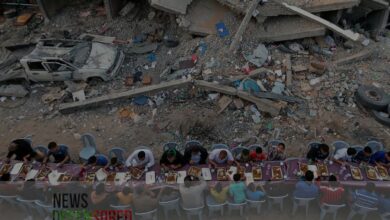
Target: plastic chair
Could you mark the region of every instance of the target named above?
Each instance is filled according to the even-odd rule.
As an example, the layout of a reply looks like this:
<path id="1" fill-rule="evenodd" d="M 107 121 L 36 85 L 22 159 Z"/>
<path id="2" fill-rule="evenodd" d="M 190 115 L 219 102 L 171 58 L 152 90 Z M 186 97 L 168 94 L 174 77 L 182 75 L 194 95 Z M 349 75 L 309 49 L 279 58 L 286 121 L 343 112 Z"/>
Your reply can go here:
<path id="1" fill-rule="evenodd" d="M 263 149 L 263 153 L 265 150 L 260 144 L 254 144 L 247 147 L 247 149 L 249 149 L 251 151 L 255 151 L 257 147 L 259 147 Z"/>
<path id="2" fill-rule="evenodd" d="M 299 207 L 305 207 L 305 213 L 306 213 L 305 217 L 307 218 L 308 216 L 309 206 L 311 201 L 315 200 L 317 198 L 300 198 L 294 197 L 293 206 L 293 210 L 292 215 L 294 216 Z"/>
<path id="3" fill-rule="evenodd" d="M 316 147 L 320 144 L 322 143 L 317 141 L 314 141 L 310 142 L 307 146 L 307 152 L 306 153 L 310 151 L 313 147 Z"/>
<path id="4" fill-rule="evenodd" d="M 320 214 L 320 220 L 323 220 L 326 214 L 333 214 L 333 220 L 336 220 L 337 218 L 337 216 L 338 210 L 346 206 L 345 204 L 337 205 L 333 205 L 324 203 L 324 204 L 320 206 L 321 211 Z"/>
<path id="5" fill-rule="evenodd" d="M 255 201 L 246 199 L 248 200 L 246 200 L 247 204 L 247 208 L 250 209 L 255 208 L 256 210 L 257 215 L 260 215 L 261 214 L 261 210 L 262 206 L 266 201 L 267 200 Z"/>
<path id="6" fill-rule="evenodd" d="M 163 147 L 163 151 L 166 151 L 170 149 L 176 149 L 177 151 L 178 147 L 178 144 L 175 142 L 168 142 L 164 144 Z"/>
<path id="7" fill-rule="evenodd" d="M 231 152 L 232 152 L 234 158 L 235 158 L 245 149 L 247 148 L 243 147 L 236 147 L 234 148 L 233 148 Z"/>
<path id="8" fill-rule="evenodd" d="M 355 204 L 353 204 L 351 208 L 350 212 L 347 218 L 347 220 L 351 220 L 356 214 L 361 215 L 362 215 L 362 220 L 364 220 L 366 219 L 368 214 L 370 213 L 378 210 L 378 208 L 371 208 L 362 206 Z"/>
<path id="9" fill-rule="evenodd" d="M 242 203 L 240 203 L 238 204 L 229 202 L 227 203 L 228 207 L 228 214 L 231 215 L 231 212 L 234 210 L 239 210 L 241 218 L 244 214 L 244 210 L 247 203 L 246 201 Z"/>
<path id="10" fill-rule="evenodd" d="M 339 150 L 345 148 L 349 148 L 350 146 L 347 142 L 343 141 L 335 141 L 331 144 L 333 147 L 333 152 L 332 156 L 333 155 Z"/>
<path id="11" fill-rule="evenodd" d="M 365 145 L 365 146 L 369 146 L 372 150 L 372 153 L 376 153 L 375 152 L 383 150 L 383 144 L 381 142 L 375 141 L 368 141 Z"/>
<path id="12" fill-rule="evenodd" d="M 194 140 L 189 140 L 191 141 L 187 141 L 185 144 L 185 149 L 190 146 L 196 145 L 201 146 L 202 146 L 202 143 L 200 141 Z"/>
<path id="13" fill-rule="evenodd" d="M 220 149 L 225 149 L 229 150 L 229 147 L 225 144 L 213 144 L 211 150 Z"/>
<path id="14" fill-rule="evenodd" d="M 280 209 L 282 213 L 284 210 L 284 199 L 288 197 L 288 194 L 285 195 L 281 196 L 267 196 L 268 200 L 268 208 L 270 211 L 272 207 L 274 204 L 278 204 L 280 205 Z"/>
<path id="15" fill-rule="evenodd" d="M 37 145 L 39 146 L 34 147 L 34 151 L 39 151 L 45 154 L 46 157 L 48 154 L 48 148 L 42 145 Z"/>
<path id="16" fill-rule="evenodd" d="M 89 158 L 97 153 L 96 146 L 96 144 L 94 136 L 88 133 L 84 134 L 81 137 L 83 144 L 83 149 L 79 152 L 79 156 L 82 161 L 87 161 Z"/>
<path id="17" fill-rule="evenodd" d="M 212 216 L 214 212 L 220 212 L 220 215 L 223 216 L 224 214 L 224 207 L 227 203 L 227 202 L 220 204 L 216 203 L 213 198 L 209 195 L 206 198 L 206 204 L 208 208 L 209 213 L 209 217 L 211 217 Z"/>
<path id="18" fill-rule="evenodd" d="M 198 218 L 198 220 L 202 220 L 202 218 L 204 206 L 196 208 L 186 208 L 182 207 L 182 208 L 185 212 L 187 216 L 187 220 L 190 220 L 191 218 L 191 216 L 197 216 Z"/>
<path id="19" fill-rule="evenodd" d="M 176 211 L 176 213 L 180 218 L 181 216 L 179 205 L 179 202 L 180 198 L 177 198 L 177 199 L 169 201 L 163 201 L 165 202 L 159 201 L 159 205 L 162 207 L 164 214 L 165 219 L 167 220 L 169 219 L 168 215 L 170 211 Z"/>
<path id="20" fill-rule="evenodd" d="M 155 209 L 153 210 L 148 212 L 140 213 L 135 212 L 134 215 L 136 218 L 134 219 L 141 220 L 148 220 L 150 219 L 157 220 L 157 209 Z"/>
<path id="21" fill-rule="evenodd" d="M 116 210 L 132 210 L 132 206 L 130 205 L 110 205 L 110 207 Z M 134 217 L 134 212 L 131 212 L 132 216 L 132 219 L 136 219 Z"/>
<path id="22" fill-rule="evenodd" d="M 355 145 L 351 147 L 353 148 L 358 152 L 364 150 L 364 147 L 360 145 Z"/>
<path id="23" fill-rule="evenodd" d="M 42 201 L 36 200 L 35 203 L 35 205 L 39 214 L 42 218 L 43 219 L 48 216 L 49 216 L 53 213 L 54 207 L 51 205 L 44 204 Z"/>
<path id="24" fill-rule="evenodd" d="M 15 205 L 17 203 L 16 200 L 17 196 L 16 196 L 0 195 L 0 204 L 2 204 L 2 202 L 8 203 L 10 205 Z"/>
<path id="25" fill-rule="evenodd" d="M 109 157 L 110 159 L 114 157 L 116 157 L 120 163 L 124 164 L 125 160 L 125 150 L 123 148 L 119 147 L 113 147 L 109 152 Z"/>
<path id="26" fill-rule="evenodd" d="M 390 220 L 390 212 L 385 212 L 387 213 L 382 213 L 380 216 L 381 220 Z"/>

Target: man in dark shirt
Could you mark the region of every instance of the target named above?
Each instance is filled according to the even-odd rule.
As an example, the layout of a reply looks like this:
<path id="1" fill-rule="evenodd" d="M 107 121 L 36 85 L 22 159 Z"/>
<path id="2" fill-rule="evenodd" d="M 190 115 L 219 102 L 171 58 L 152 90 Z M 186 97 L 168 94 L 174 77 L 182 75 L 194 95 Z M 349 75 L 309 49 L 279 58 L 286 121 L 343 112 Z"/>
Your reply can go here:
<path id="1" fill-rule="evenodd" d="M 367 146 L 362 150 L 358 152 L 358 153 L 353 159 L 354 162 L 359 163 L 363 162 L 368 163 L 371 157 L 372 153 L 372 149 L 368 146 Z"/>
<path id="2" fill-rule="evenodd" d="M 49 160 L 50 155 L 54 157 L 54 162 L 59 164 L 60 166 L 70 161 L 70 157 L 67 148 L 64 146 L 59 146 L 54 142 L 50 142 L 48 146 L 49 152 L 47 156 L 44 160 L 44 164 L 45 163 Z"/>
<path id="3" fill-rule="evenodd" d="M 318 145 L 311 147 L 311 148 L 307 154 L 307 159 L 308 159 L 314 162 L 314 161 L 319 160 L 325 160 L 329 155 L 329 146 L 325 144 L 318 144 Z"/>
<path id="4" fill-rule="evenodd" d="M 18 139 L 13 141 L 12 141 L 8 149 L 7 159 L 8 161 L 11 159 L 14 154 L 15 156 L 15 160 L 26 161 L 30 160 L 31 155 L 33 152 L 33 150 L 30 143 L 26 140 L 22 139 Z"/>
<path id="5" fill-rule="evenodd" d="M 160 161 L 160 165 L 166 169 L 177 169 L 183 166 L 183 163 L 184 159 L 182 154 L 175 149 L 170 149 L 164 152 Z"/>
<path id="6" fill-rule="evenodd" d="M 208 152 L 207 151 L 204 147 L 197 145 L 194 145 L 187 147 L 185 150 L 184 156 L 185 164 L 196 165 L 202 164 L 206 164 L 208 156 Z"/>

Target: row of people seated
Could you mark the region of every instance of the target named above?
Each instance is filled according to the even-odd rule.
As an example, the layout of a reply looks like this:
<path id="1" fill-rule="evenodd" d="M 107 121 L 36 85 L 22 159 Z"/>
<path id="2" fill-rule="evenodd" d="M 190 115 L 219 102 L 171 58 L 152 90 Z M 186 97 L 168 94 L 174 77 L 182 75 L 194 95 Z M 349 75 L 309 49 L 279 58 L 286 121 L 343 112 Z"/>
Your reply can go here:
<path id="1" fill-rule="evenodd" d="M 345 165 L 347 162 L 364 163 L 390 168 L 390 151 L 386 152 L 382 151 L 373 152 L 369 146 L 364 147 L 362 150 L 358 151 L 355 148 L 351 147 L 338 149 L 330 159 L 329 157 L 330 153 L 330 149 L 328 145 L 324 144 L 319 144 L 316 146 L 311 148 L 308 152 L 306 157 L 311 161 L 315 161 L 329 159 L 341 165 Z"/>
<path id="2" fill-rule="evenodd" d="M 260 146 L 251 151 L 245 148 L 237 155 L 233 155 L 229 149 L 214 149 L 209 153 L 205 148 L 197 144 L 189 146 L 185 150 L 184 155 L 174 148 L 166 150 L 163 154 L 160 160 L 160 165 L 166 169 L 177 169 L 187 164 L 192 165 L 199 165 L 207 163 L 214 168 L 220 164 L 227 164 L 229 165 L 243 163 L 251 163 L 265 160 L 276 161 L 286 160 L 285 146 L 282 142 L 275 146 L 271 147 L 270 151 L 267 155 Z M 306 157 L 311 161 L 330 159 L 342 165 L 348 162 L 355 162 L 359 163 L 363 162 L 381 166 L 390 167 L 390 152 L 378 151 L 373 153 L 371 148 L 367 146 L 358 152 L 356 149 L 351 147 L 338 149 L 334 154 L 332 158 L 329 158 L 330 152 L 329 146 L 325 144 L 318 144 L 309 150 Z M 49 160 L 53 156 L 53 162 L 62 165 L 71 161 L 67 147 L 53 142 L 48 143 L 48 154 L 45 155 L 41 152 L 33 150 L 30 143 L 22 138 L 11 142 L 6 160 L 12 159 L 13 155 L 15 160 L 22 160 L 24 161 L 35 160 L 46 164 Z M 154 155 L 152 151 L 148 149 L 140 149 L 134 151 L 127 159 L 124 165 L 145 169 L 151 168 L 155 163 Z M 107 158 L 103 155 L 94 155 L 83 165 L 104 166 L 120 166 L 120 161 L 117 161 L 115 157 L 109 162 Z"/>

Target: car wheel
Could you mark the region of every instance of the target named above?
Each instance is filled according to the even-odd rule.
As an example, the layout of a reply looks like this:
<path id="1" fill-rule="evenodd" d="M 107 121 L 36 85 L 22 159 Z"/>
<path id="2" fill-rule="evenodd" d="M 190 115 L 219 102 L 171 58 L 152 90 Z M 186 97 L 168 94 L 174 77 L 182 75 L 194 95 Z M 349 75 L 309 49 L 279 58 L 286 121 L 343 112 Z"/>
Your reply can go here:
<path id="1" fill-rule="evenodd" d="M 374 110 L 372 110 L 373 118 L 374 116 L 375 120 L 382 124 L 390 127 L 390 106 L 387 113 L 386 112 L 382 112 Z"/>
<path id="2" fill-rule="evenodd" d="M 373 110 L 381 111 L 385 111 L 387 107 L 389 104 L 389 96 L 382 90 L 376 87 L 372 86 L 367 86 L 363 85 L 358 88 L 357 93 L 357 99 L 363 106 Z"/>

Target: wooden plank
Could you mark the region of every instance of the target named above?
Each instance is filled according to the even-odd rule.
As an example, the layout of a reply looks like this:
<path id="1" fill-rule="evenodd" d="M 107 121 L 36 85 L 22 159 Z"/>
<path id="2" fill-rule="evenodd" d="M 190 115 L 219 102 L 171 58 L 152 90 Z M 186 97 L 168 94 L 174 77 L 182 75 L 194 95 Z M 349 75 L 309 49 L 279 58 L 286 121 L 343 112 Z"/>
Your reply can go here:
<path id="1" fill-rule="evenodd" d="M 240 91 L 238 91 L 237 94 L 238 97 L 244 100 L 254 103 L 260 111 L 266 112 L 270 114 L 270 115 L 274 117 L 279 115 L 280 109 L 281 109 L 280 106 L 272 104 L 272 100 L 270 103 L 269 100 L 263 99 L 258 98 L 246 92 Z"/>
<path id="2" fill-rule="evenodd" d="M 225 94 L 234 96 L 237 94 L 237 90 L 235 88 L 228 86 L 221 85 L 219 84 L 211 83 L 206 81 L 200 80 L 195 80 L 195 86 L 208 90 L 217 92 Z"/>
<path id="3" fill-rule="evenodd" d="M 287 87 L 291 86 L 292 82 L 292 72 L 291 55 L 289 54 L 287 54 L 285 63 L 286 69 L 286 85 Z"/>
<path id="4" fill-rule="evenodd" d="M 274 93 L 266 92 L 260 92 L 256 93 L 253 93 L 252 95 L 259 98 L 263 98 L 270 99 L 278 101 L 284 101 L 292 103 L 302 103 L 306 102 L 302 99 L 295 97 L 282 95 Z"/>
<path id="5" fill-rule="evenodd" d="M 360 34 L 352 32 L 351 30 L 345 30 L 322 18 L 304 10 L 298 7 L 294 6 L 292 6 L 286 3 L 282 3 L 283 6 L 290 10 L 295 12 L 300 15 L 306 18 L 321 24 L 325 26 L 331 30 L 348 39 L 355 41 L 359 40 L 360 36 Z"/>
<path id="6" fill-rule="evenodd" d="M 234 37 L 230 46 L 230 50 L 231 52 L 235 52 L 237 50 L 243 34 L 247 27 L 251 18 L 252 18 L 254 10 L 256 9 L 258 4 L 259 4 L 260 0 L 253 0 L 247 11 L 245 16 L 240 25 Z"/>
<path id="7" fill-rule="evenodd" d="M 336 66 L 342 65 L 350 63 L 363 59 L 370 57 L 373 51 L 367 49 L 355 54 L 354 54 L 350 56 L 343 58 L 340 59 L 333 62 Z"/>
<path id="8" fill-rule="evenodd" d="M 94 98 L 79 102 L 68 103 L 64 103 L 59 106 L 59 111 L 62 113 L 68 113 L 73 111 L 77 109 L 100 105 L 107 102 L 125 98 L 129 98 L 150 93 L 158 92 L 159 91 L 169 89 L 186 86 L 190 84 L 192 80 L 185 79 L 187 80 L 176 80 L 162 83 L 157 85 L 153 85 L 139 88 L 123 92 L 110 94 Z"/>
<path id="9" fill-rule="evenodd" d="M 218 115 L 224 111 L 230 104 L 233 100 L 233 99 L 227 96 L 223 96 L 218 102 L 218 104 L 220 108 L 220 109 L 217 113 Z"/>

